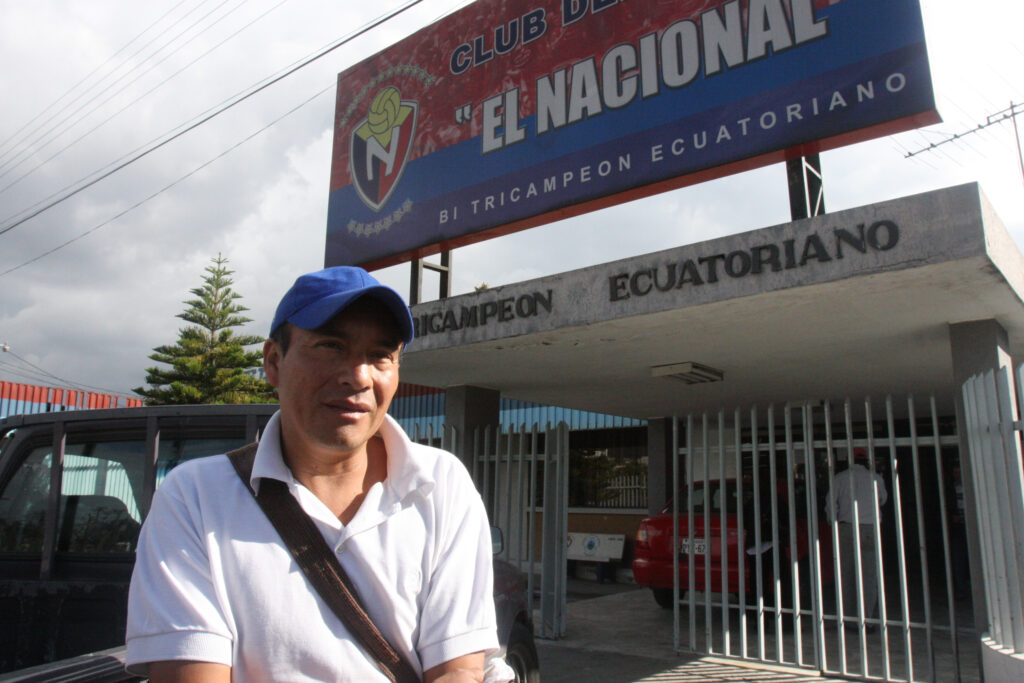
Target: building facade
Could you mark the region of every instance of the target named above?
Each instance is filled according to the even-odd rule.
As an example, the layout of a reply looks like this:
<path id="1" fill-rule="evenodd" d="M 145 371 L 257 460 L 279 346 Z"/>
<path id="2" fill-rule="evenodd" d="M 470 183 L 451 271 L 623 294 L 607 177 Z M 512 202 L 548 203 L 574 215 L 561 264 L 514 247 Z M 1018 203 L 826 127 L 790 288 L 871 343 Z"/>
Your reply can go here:
<path id="1" fill-rule="evenodd" d="M 777 485 L 790 492 L 790 508 L 805 507 L 809 518 L 823 513 L 827 487 L 857 447 L 868 451 L 890 494 L 876 531 L 882 578 L 881 614 L 859 622 L 865 633 L 880 626 L 886 645 L 877 669 L 868 661 L 871 650 L 828 633 L 844 616 L 830 601 L 833 568 L 826 526 L 811 534 L 814 562 L 793 585 L 820 595 L 804 604 L 806 636 L 778 637 L 770 648 L 736 650 L 741 636 L 721 642 L 716 635 L 689 641 L 699 651 L 816 667 L 826 672 L 887 680 L 945 679 L 949 671 L 935 653 L 948 651 L 942 636 L 961 646 L 956 617 L 964 604 L 952 597 L 958 502 L 970 561 L 968 614 L 977 626 L 977 638 L 963 649 L 982 654 L 990 680 L 1021 680 L 1023 660 L 1024 530 L 1015 364 L 1024 359 L 1024 258 L 976 185 L 965 185 L 829 214 L 415 306 L 417 336 L 403 359 L 403 380 L 446 390 L 444 424 L 462 434 L 500 426 L 505 402 L 522 401 L 643 421 L 648 513 L 658 512 L 688 483 L 715 479 L 749 481 L 770 458 Z M 723 614 L 717 634 L 730 632 L 729 614 L 747 614 L 742 598 L 716 597 Z M 583 521 L 594 531 L 612 531 L 607 515 Z"/>

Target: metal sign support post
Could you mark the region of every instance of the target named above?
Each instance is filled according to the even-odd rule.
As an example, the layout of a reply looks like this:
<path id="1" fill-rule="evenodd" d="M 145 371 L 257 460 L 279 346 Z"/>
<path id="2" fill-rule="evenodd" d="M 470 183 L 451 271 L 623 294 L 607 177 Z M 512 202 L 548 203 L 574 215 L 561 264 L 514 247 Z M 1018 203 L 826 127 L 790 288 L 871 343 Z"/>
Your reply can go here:
<path id="1" fill-rule="evenodd" d="M 792 221 L 815 216 L 822 215 L 826 212 L 824 202 L 823 181 L 819 154 L 815 153 L 803 157 L 787 160 L 786 164 Z"/>
<path id="2" fill-rule="evenodd" d="M 410 262 L 411 270 L 409 296 L 409 306 L 415 305 L 422 302 L 423 270 L 428 269 L 440 274 L 438 299 L 444 299 L 451 296 L 451 251 L 447 250 L 440 253 L 441 260 L 440 264 L 428 263 L 422 258 L 415 259 Z"/>

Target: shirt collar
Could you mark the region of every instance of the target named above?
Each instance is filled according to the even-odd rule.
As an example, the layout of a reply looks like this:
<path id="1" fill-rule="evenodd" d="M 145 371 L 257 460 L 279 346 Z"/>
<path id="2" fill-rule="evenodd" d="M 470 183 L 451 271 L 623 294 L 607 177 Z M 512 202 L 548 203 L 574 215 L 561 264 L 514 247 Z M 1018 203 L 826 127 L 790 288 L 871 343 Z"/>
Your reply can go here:
<path id="1" fill-rule="evenodd" d="M 291 487 L 295 480 L 283 459 L 280 446 L 281 442 L 280 431 L 280 411 L 276 411 L 270 418 L 260 437 L 250 479 L 250 485 L 254 491 L 258 492 L 260 478 L 270 478 L 282 481 Z"/>
<path id="2" fill-rule="evenodd" d="M 417 491 L 425 497 L 433 490 L 435 483 L 433 472 L 436 459 L 434 452 L 423 448 L 412 442 L 399 424 L 390 415 L 386 415 L 379 432 L 384 441 L 388 457 L 388 473 L 386 483 L 398 500 L 403 500 L 409 495 Z"/>
<path id="3" fill-rule="evenodd" d="M 436 482 L 432 474 L 434 459 L 410 440 L 400 425 L 390 415 L 386 415 L 378 433 L 383 437 L 388 459 L 388 473 L 385 485 L 399 502 L 418 490 L 424 497 L 431 492 Z M 297 482 L 282 458 L 281 445 L 280 410 L 269 419 L 260 439 L 250 479 L 250 486 L 258 493 L 259 479 L 266 477 L 283 481 L 291 487 Z"/>

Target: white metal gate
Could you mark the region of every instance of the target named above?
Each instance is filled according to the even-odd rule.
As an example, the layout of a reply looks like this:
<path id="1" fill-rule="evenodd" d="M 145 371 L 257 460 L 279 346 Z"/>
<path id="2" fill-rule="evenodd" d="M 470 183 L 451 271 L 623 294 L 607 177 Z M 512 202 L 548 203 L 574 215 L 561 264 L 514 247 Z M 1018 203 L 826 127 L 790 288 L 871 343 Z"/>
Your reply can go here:
<path id="1" fill-rule="evenodd" d="M 1019 406 L 1024 406 L 1022 367 L 1018 367 L 1014 384 L 1007 368 L 978 375 L 967 381 L 962 387 L 970 455 L 970 464 L 978 515 L 978 534 L 988 620 L 985 629 L 988 646 L 1006 656 L 1021 656 L 1024 652 L 1024 471 L 1022 467 L 1021 424 Z"/>
<path id="2" fill-rule="evenodd" d="M 965 660 L 964 643 L 976 643 L 975 635 L 961 628 L 971 604 L 957 597 L 953 562 L 960 539 L 950 531 L 956 503 L 948 470 L 958 461 L 954 420 L 939 415 L 934 397 L 922 402 L 887 398 L 882 401 L 814 401 L 689 416 L 674 420 L 673 449 L 673 516 L 675 643 L 678 650 L 812 668 L 832 675 L 888 681 L 956 681 L 977 679 L 977 658 L 970 647 Z M 860 524 L 848 524 L 826 514 L 826 503 L 834 503 L 828 492 L 843 486 L 842 465 L 863 448 L 869 470 L 880 473 L 885 488 L 868 485 L 869 498 L 861 498 Z M 877 592 L 877 610 L 870 610 L 872 592 Z M 871 504 L 881 511 L 877 516 L 866 511 Z"/>
<path id="3" fill-rule="evenodd" d="M 417 429 L 412 436 L 414 441 L 433 444 L 463 456 L 463 460 L 472 462 L 471 472 L 485 504 L 491 524 L 501 530 L 504 543 L 499 558 L 515 566 L 526 574 L 528 595 L 533 609 L 535 596 L 539 598 L 536 608 L 540 616 L 535 625 L 535 636 L 547 639 L 563 638 L 566 631 L 566 605 L 569 429 L 564 422 L 554 427 L 524 426 L 517 430 L 498 430 L 487 427 L 464 437 L 448 426 L 437 437 L 432 430 L 422 433 Z"/>

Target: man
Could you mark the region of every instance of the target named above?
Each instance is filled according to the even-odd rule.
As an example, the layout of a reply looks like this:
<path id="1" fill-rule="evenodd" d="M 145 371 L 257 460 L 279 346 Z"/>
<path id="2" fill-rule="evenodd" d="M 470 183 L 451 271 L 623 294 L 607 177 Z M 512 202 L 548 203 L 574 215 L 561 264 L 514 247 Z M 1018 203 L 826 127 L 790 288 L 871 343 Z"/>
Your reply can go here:
<path id="1" fill-rule="evenodd" d="M 412 316 L 400 296 L 358 268 L 338 267 L 301 276 L 280 302 L 264 350 L 264 368 L 280 399 L 280 410 L 269 421 L 256 452 L 250 483 L 257 492 L 263 478 L 281 479 L 335 552 L 375 626 L 427 683 L 462 683 L 487 681 L 511 680 L 511 670 L 498 658 L 489 527 L 482 503 L 464 466 L 450 453 L 414 444 L 386 413 L 397 388 L 400 353 L 413 337 Z M 171 472 L 158 489 L 141 535 L 129 599 L 127 659 L 131 671 L 146 669 L 152 681 L 373 681 L 387 679 L 307 581 L 273 527 L 224 455 L 187 462 Z"/>
<path id="2" fill-rule="evenodd" d="M 876 550 L 879 537 L 880 508 L 887 500 L 887 490 L 882 476 L 867 469 L 868 455 L 864 448 L 854 448 L 852 461 L 846 470 L 836 474 L 833 484 L 826 496 L 826 513 L 830 522 L 838 521 L 843 607 L 843 612 L 846 616 L 858 614 L 857 578 L 862 578 L 863 604 L 863 614 L 865 618 L 873 618 L 878 597 L 879 573 Z M 859 575 L 856 555 L 858 542 L 860 555 Z M 867 628 L 874 630 L 873 624 Z"/>

